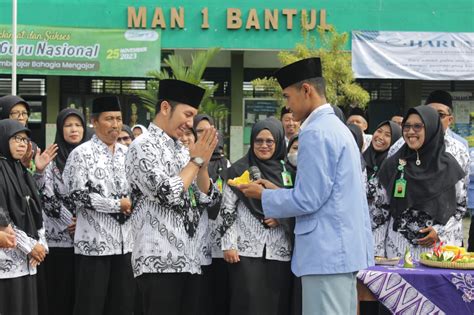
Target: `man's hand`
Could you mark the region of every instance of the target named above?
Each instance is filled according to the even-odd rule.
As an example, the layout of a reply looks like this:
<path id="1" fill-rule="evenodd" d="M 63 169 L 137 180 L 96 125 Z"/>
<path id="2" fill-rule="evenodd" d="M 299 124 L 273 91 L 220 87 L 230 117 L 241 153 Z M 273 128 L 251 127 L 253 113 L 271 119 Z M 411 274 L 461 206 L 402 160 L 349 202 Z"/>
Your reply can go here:
<path id="1" fill-rule="evenodd" d="M 204 166 L 208 165 L 213 152 L 218 143 L 217 131 L 214 127 L 210 127 L 212 128 L 205 129 L 202 136 L 198 139 L 196 143 L 189 145 L 189 151 L 191 157 L 200 157 L 205 161 Z"/>
<path id="2" fill-rule="evenodd" d="M 44 152 L 43 151 L 42 153 L 40 148 L 38 148 L 35 157 L 34 161 L 35 159 L 36 170 L 38 173 L 42 173 L 48 164 L 57 156 L 58 146 L 57 144 L 52 144 L 46 148 Z"/>
<path id="3" fill-rule="evenodd" d="M 269 219 L 264 219 L 264 221 L 263 221 L 268 227 L 273 228 L 279 226 L 280 224 L 278 220 L 271 218 L 267 218 Z"/>
<path id="4" fill-rule="evenodd" d="M 32 161 L 33 155 L 32 145 L 31 140 L 28 144 L 27 150 L 25 154 L 21 159 L 21 162 L 25 168 L 30 168 L 31 164 L 31 159 Z"/>
<path id="5" fill-rule="evenodd" d="M 16 237 L 14 233 L 13 234 L 9 233 L 4 230 L 2 231 L 0 231 L 0 248 L 12 248 L 16 247 Z"/>
<path id="6" fill-rule="evenodd" d="M 237 186 L 237 187 L 246 197 L 256 199 L 261 199 L 261 198 L 264 188 L 262 185 L 255 183 L 251 183 L 249 184 L 242 184 Z"/>
<path id="7" fill-rule="evenodd" d="M 73 221 L 67 228 L 68 232 L 72 239 L 74 239 L 75 230 L 76 228 L 77 218 L 75 217 L 73 217 L 72 221 Z"/>
<path id="8" fill-rule="evenodd" d="M 422 238 L 417 240 L 418 244 L 424 247 L 429 247 L 433 246 L 433 244 L 440 241 L 437 233 L 433 227 L 431 226 L 425 228 L 420 230 L 420 233 L 428 233 L 428 235 Z"/>
<path id="9" fill-rule="evenodd" d="M 122 213 L 126 215 L 130 215 L 132 212 L 131 206 L 132 208 L 131 202 L 129 198 L 121 198 L 120 203 L 120 209 Z"/>
<path id="10" fill-rule="evenodd" d="M 44 246 L 39 243 L 37 243 L 29 254 L 31 257 L 32 258 L 38 262 L 42 262 L 46 256 L 46 252 Z"/>
<path id="11" fill-rule="evenodd" d="M 235 263 L 240 262 L 240 260 L 239 255 L 237 250 L 225 250 L 223 251 L 224 255 L 224 260 L 229 263 Z"/>
<path id="12" fill-rule="evenodd" d="M 253 181 L 253 183 L 262 185 L 265 189 L 277 189 L 281 188 L 277 186 L 268 180 L 264 179 L 259 179 L 255 181 Z"/>

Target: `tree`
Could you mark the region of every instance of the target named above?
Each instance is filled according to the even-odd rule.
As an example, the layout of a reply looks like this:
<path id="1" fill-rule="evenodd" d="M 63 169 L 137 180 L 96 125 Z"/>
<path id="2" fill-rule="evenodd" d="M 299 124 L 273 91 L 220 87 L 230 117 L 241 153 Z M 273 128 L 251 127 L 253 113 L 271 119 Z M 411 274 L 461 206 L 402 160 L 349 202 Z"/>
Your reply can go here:
<path id="1" fill-rule="evenodd" d="M 157 102 L 157 92 L 159 88 L 159 81 L 165 79 L 177 79 L 203 87 L 206 91 L 200 106 L 200 113 L 206 113 L 215 119 L 218 125 L 218 121 L 227 119 L 228 111 L 226 106 L 221 104 L 217 104 L 211 97 L 218 87 L 218 84 L 210 85 L 202 84 L 202 78 L 205 70 L 210 61 L 217 55 L 220 50 L 219 48 L 212 48 L 208 50 L 198 52 L 192 55 L 192 60 L 191 65 L 187 67 L 182 57 L 175 55 L 171 55 L 163 62 L 170 68 L 171 73 L 165 69 L 149 71 L 147 75 L 154 78 L 148 82 L 147 89 L 136 93 L 142 101 L 145 108 L 154 115 Z"/>
<path id="2" fill-rule="evenodd" d="M 369 94 L 360 85 L 356 83 L 352 69 L 351 62 L 351 54 L 343 49 L 349 38 L 347 33 L 339 34 L 332 25 L 328 29 L 324 29 L 318 26 L 318 31 L 320 42 L 320 49 L 316 45 L 316 38 L 303 28 L 303 42 L 296 44 L 294 51 L 281 51 L 278 56 L 280 61 L 283 65 L 287 65 L 302 59 L 313 57 L 320 57 L 322 62 L 323 74 L 326 81 L 326 98 L 330 104 L 347 107 L 352 106 L 356 106 L 364 108 L 370 100 Z M 275 91 L 274 97 L 282 101 L 281 89 L 275 79 L 266 77 L 262 79 L 257 79 L 252 82 L 254 86 L 258 86 Z"/>

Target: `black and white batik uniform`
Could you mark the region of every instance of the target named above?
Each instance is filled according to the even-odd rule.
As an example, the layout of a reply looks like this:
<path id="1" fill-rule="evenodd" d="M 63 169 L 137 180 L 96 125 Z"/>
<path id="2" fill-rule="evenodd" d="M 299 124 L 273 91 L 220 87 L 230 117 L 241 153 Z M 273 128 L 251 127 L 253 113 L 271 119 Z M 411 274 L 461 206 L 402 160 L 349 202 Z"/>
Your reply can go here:
<path id="1" fill-rule="evenodd" d="M 222 216 L 222 225 L 220 230 L 222 234 L 221 243 L 221 248 L 223 251 L 228 250 L 237 250 L 239 255 L 246 257 L 259 258 L 263 257 L 269 260 L 273 260 L 287 262 L 291 260 L 292 252 L 292 244 L 289 236 L 282 225 L 272 228 L 265 227 L 250 211 L 232 190 L 228 185 L 224 185 L 223 202 L 220 216 Z"/>
<path id="2" fill-rule="evenodd" d="M 119 255 L 131 252 L 133 244 L 132 239 L 131 222 L 122 214 L 120 208 L 120 199 L 129 196 L 129 185 L 126 177 L 124 164 L 127 147 L 120 144 L 115 144 L 115 153 L 111 153 L 107 145 L 94 135 L 91 140 L 75 148 L 69 156 L 63 174 L 63 179 L 70 196 L 76 206 L 77 221 L 74 244 L 76 254 L 88 256 L 98 256 Z"/>
<path id="3" fill-rule="evenodd" d="M 38 229 L 39 240 L 30 237 L 23 231 L 12 224 L 16 237 L 17 244 L 16 248 L 8 249 L 4 248 L 0 249 L 0 279 L 7 279 L 16 278 L 28 275 L 35 275 L 37 272 L 37 268 L 30 265 L 28 255 L 38 243 L 44 246 L 48 253 L 48 248 L 45 236 L 45 232 L 44 228 Z"/>
<path id="4" fill-rule="evenodd" d="M 387 219 L 387 234 L 385 244 L 385 252 L 388 257 L 395 257 L 403 255 L 407 247 L 410 247 L 411 253 L 415 259 L 419 259 L 421 253 L 432 250 L 428 247 L 422 247 L 414 243 L 415 236 L 418 231 L 426 226 L 433 226 L 437 233 L 440 239 L 443 243 L 461 246 L 463 239 L 462 219 L 466 211 L 467 203 L 467 190 L 469 179 L 470 158 L 466 149 L 463 144 L 446 133 L 444 137 L 445 142 L 446 152 L 450 153 L 457 161 L 466 175 L 466 177 L 458 181 L 455 186 L 456 193 L 457 209 L 455 213 L 448 221 L 445 225 L 437 224 L 429 215 L 422 211 L 411 208 L 402 213 L 401 219 L 396 221 L 391 216 L 389 222 Z M 387 193 L 384 188 L 379 185 L 377 188 L 376 197 L 379 201 L 385 201 L 379 206 L 388 209 L 389 198 L 387 198 Z M 387 158 L 396 153 L 405 143 L 402 137 L 390 148 Z"/>
<path id="5" fill-rule="evenodd" d="M 74 206 L 70 198 L 61 173 L 54 160 L 44 169 L 43 173 L 36 173 L 34 177 L 41 193 L 41 197 L 43 204 L 43 223 L 46 233 L 46 240 L 50 248 L 72 248 L 74 245 L 73 239 L 66 228 L 73 223 L 74 212 Z"/>
<path id="6" fill-rule="evenodd" d="M 198 229 L 204 209 L 220 202 L 221 196 L 217 188 L 212 184 L 208 194 L 201 193 L 195 183 L 190 186 L 198 207 L 191 207 L 190 190 L 185 190 L 182 179 L 179 175 L 190 159 L 188 150 L 178 141 L 174 140 L 156 125 L 151 122 L 148 133 L 135 140 L 129 148 L 126 161 L 127 174 L 132 190 L 132 197 L 135 209 L 133 218 L 134 244 L 132 256 L 132 264 L 135 277 L 148 273 L 183 273 L 200 274 L 203 259 L 202 250 L 202 237 L 207 233 L 199 233 Z"/>

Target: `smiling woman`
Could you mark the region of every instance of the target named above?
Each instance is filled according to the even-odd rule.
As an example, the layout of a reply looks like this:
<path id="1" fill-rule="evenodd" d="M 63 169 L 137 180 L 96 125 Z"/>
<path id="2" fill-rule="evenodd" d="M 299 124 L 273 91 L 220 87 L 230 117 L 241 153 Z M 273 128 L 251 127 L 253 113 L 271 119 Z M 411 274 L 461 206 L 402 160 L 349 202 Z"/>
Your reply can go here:
<path id="1" fill-rule="evenodd" d="M 219 229 L 222 235 L 221 243 L 225 261 L 231 264 L 229 268 L 229 279 L 231 290 L 230 304 L 231 314 L 277 314 L 282 310 L 287 310 L 290 299 L 290 262 L 292 252 L 291 231 L 287 231 L 281 221 L 264 217 L 261 201 L 253 198 L 248 198 L 236 187 L 225 185 L 223 193 L 223 205 L 220 213 L 222 225 Z M 292 187 L 285 180 L 284 174 L 295 177 L 287 171 L 293 169 L 284 162 L 286 151 L 283 128 L 281 122 L 273 118 L 269 118 L 255 124 L 252 129 L 251 138 L 251 147 L 247 154 L 229 168 L 227 174 L 229 178 L 234 178 L 251 169 L 260 171 L 262 179 L 266 179 L 278 187 Z"/>
<path id="2" fill-rule="evenodd" d="M 418 259 L 422 252 L 429 251 L 431 246 L 436 242 L 442 241 L 447 244 L 456 245 L 461 245 L 462 239 L 462 218 L 466 209 L 466 200 L 467 190 L 464 180 L 466 175 L 454 155 L 446 151 L 446 141 L 439 115 L 436 110 L 428 106 L 418 106 L 409 110 L 404 119 L 403 130 L 403 136 L 406 144 L 401 147 L 398 152 L 386 160 L 379 172 L 379 178 L 381 186 L 376 199 L 381 202 L 381 208 L 388 209 L 389 221 L 385 243 L 385 249 L 388 257 L 401 257 L 408 246 L 414 258 Z"/>

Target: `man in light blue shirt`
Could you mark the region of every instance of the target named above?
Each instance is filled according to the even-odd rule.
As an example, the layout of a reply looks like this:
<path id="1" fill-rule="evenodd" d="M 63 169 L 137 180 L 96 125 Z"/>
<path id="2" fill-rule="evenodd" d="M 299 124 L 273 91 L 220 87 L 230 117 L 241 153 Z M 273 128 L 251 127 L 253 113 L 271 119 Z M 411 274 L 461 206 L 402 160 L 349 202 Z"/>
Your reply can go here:
<path id="1" fill-rule="evenodd" d="M 287 106 L 293 113 L 295 119 L 303 121 L 299 137 L 298 170 L 294 189 L 277 189 L 265 180 L 259 180 L 254 183 L 238 187 L 249 197 L 261 199 L 265 216 L 269 218 L 296 218 L 295 232 L 295 245 L 292 261 L 292 269 L 295 274 L 302 277 L 303 293 L 303 314 L 357 314 L 356 272 L 373 265 L 373 239 L 371 231 L 367 202 L 362 180 L 360 154 L 349 130 L 336 116 L 331 106 L 326 102 L 324 81 L 319 58 L 308 58 L 282 68 L 275 75 L 283 90 L 283 94 L 287 101 Z"/>

